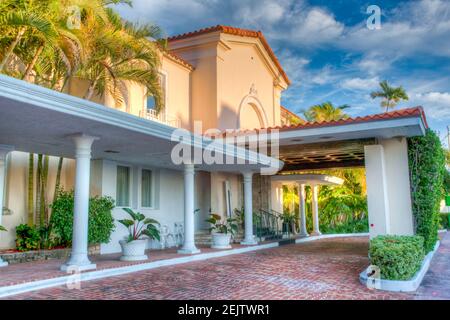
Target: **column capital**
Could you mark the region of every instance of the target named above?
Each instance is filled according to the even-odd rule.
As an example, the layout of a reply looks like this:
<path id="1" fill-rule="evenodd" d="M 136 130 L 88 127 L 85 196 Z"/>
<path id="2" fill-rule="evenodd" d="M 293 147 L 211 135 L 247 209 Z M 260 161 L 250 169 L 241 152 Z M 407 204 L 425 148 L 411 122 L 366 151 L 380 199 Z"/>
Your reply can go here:
<path id="1" fill-rule="evenodd" d="M 244 182 L 246 180 L 251 180 L 253 175 L 254 175 L 254 172 L 250 171 L 243 171 L 242 174 L 244 178 Z"/>
<path id="2" fill-rule="evenodd" d="M 5 160 L 6 156 L 11 152 L 14 151 L 14 147 L 9 145 L 4 145 L 0 144 L 0 160 Z"/>
<path id="3" fill-rule="evenodd" d="M 184 170 L 185 174 L 194 174 L 195 172 L 195 165 L 191 163 L 188 163 L 184 164 Z"/>
<path id="4" fill-rule="evenodd" d="M 75 142 L 77 148 L 91 148 L 93 142 L 100 139 L 99 137 L 89 135 L 81 133 L 77 133 L 77 134 L 66 136 L 71 139 Z"/>

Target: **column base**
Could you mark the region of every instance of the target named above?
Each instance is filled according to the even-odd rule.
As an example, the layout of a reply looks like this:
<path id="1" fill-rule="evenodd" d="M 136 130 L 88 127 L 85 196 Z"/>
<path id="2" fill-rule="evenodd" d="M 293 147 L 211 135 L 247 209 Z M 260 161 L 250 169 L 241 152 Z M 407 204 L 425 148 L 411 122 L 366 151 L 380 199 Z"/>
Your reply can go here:
<path id="1" fill-rule="evenodd" d="M 310 235 L 307 233 L 299 233 L 298 236 L 302 238 L 307 237 Z"/>
<path id="2" fill-rule="evenodd" d="M 92 262 L 88 259 L 87 255 L 79 255 L 73 256 L 65 263 L 60 267 L 60 270 L 66 272 L 78 272 L 97 269 L 96 268 L 96 264 L 90 263 Z"/>
<path id="3" fill-rule="evenodd" d="M 192 255 L 193 254 L 197 254 L 201 252 L 198 248 L 194 247 L 195 248 L 186 248 L 188 249 L 182 248 L 177 251 L 177 253 L 182 254 L 188 254 Z"/>
<path id="4" fill-rule="evenodd" d="M 311 234 L 311 236 L 319 236 L 323 234 L 319 231 L 313 231 Z"/>
<path id="5" fill-rule="evenodd" d="M 69 264 L 63 264 L 60 268 L 61 271 L 66 272 L 74 272 L 72 271 L 78 272 L 91 270 L 95 270 L 96 268 L 96 264 L 87 264 L 83 265 Z"/>
<path id="6" fill-rule="evenodd" d="M 244 240 L 239 243 L 242 245 L 258 245 L 258 242 L 257 241 L 253 239 L 247 240 L 244 239 Z"/>

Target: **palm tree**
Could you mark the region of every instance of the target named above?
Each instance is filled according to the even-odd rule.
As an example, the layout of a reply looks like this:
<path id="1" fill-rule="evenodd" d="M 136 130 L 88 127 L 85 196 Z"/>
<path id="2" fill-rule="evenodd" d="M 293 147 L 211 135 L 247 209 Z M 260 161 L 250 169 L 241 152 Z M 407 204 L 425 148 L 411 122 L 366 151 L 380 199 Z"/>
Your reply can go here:
<path id="1" fill-rule="evenodd" d="M 326 102 L 324 103 L 312 106 L 307 110 L 303 112 L 304 115 L 307 120 L 313 122 L 321 122 L 336 121 L 349 118 L 349 115 L 342 111 L 350 107 L 349 105 L 343 105 L 336 107 L 330 102 Z"/>
<path id="2" fill-rule="evenodd" d="M 108 94 L 113 97 L 117 106 L 124 102 L 126 82 L 134 82 L 144 86 L 148 95 L 155 97 L 155 107 L 159 112 L 163 107 L 164 103 L 161 90 L 158 70 L 160 65 L 158 41 L 148 41 L 160 39 L 161 32 L 158 27 L 151 25 L 135 25 L 121 20 L 115 12 L 108 10 L 108 24 L 100 24 L 94 20 L 87 21 L 80 33 L 84 36 L 85 49 L 87 54 L 76 76 L 83 79 L 89 80 L 90 84 L 84 97 L 86 99 L 91 99 L 95 93 L 102 96 Z"/>
<path id="3" fill-rule="evenodd" d="M 389 112 L 389 109 L 393 109 L 401 100 L 407 101 L 409 98 L 402 86 L 398 87 L 392 87 L 388 84 L 387 79 L 379 83 L 381 90 L 372 92 L 371 95 L 372 99 L 379 98 L 383 98 L 380 104 L 382 108 L 385 108 L 385 112 Z"/>

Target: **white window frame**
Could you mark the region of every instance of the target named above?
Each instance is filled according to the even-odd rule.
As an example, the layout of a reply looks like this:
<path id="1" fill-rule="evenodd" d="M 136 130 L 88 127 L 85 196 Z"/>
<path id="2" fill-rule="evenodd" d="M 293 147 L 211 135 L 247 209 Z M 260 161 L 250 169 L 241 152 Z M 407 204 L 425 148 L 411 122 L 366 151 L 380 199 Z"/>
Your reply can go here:
<path id="1" fill-rule="evenodd" d="M 168 109 L 169 101 L 168 100 L 169 83 L 168 78 L 169 76 L 167 72 L 163 70 L 161 70 L 157 73 L 161 76 L 161 75 L 164 76 L 164 90 L 163 94 L 164 94 L 165 107 L 163 111 L 164 114 L 166 114 Z M 147 106 L 147 101 L 148 97 L 145 91 L 144 96 L 144 109 L 146 113 L 148 109 Z"/>
<path id="2" fill-rule="evenodd" d="M 115 190 L 116 194 L 116 203 L 117 205 L 117 173 L 118 167 L 127 167 L 129 170 L 129 177 L 128 186 L 129 194 L 128 196 L 129 202 L 127 206 L 122 206 L 116 205 L 116 209 L 117 208 L 132 208 L 133 206 L 132 201 L 133 203 L 133 166 L 127 164 L 121 163 L 117 163 L 116 166 L 116 178 L 115 180 L 116 186 Z"/>
<path id="3" fill-rule="evenodd" d="M 157 209 L 156 202 L 156 175 L 157 173 L 155 169 L 150 167 L 139 167 L 138 182 L 138 205 L 139 209 L 148 210 L 155 210 Z M 151 176 L 151 200 L 152 206 L 150 207 L 146 207 L 142 206 L 142 171 L 144 170 L 151 171 L 152 175 Z"/>

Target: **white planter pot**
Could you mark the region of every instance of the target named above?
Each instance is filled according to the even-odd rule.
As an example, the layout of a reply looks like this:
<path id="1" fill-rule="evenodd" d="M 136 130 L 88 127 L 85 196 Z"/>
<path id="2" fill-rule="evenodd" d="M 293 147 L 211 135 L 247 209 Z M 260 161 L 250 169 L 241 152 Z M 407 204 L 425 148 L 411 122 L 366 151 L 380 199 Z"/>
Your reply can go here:
<path id="1" fill-rule="evenodd" d="M 149 256 L 145 255 L 146 245 L 148 240 L 147 239 L 143 239 L 141 240 L 136 240 L 129 242 L 125 241 L 127 240 L 122 240 L 118 242 L 120 243 L 122 250 L 122 255 L 120 259 L 122 261 L 136 261 L 147 260 Z"/>
<path id="2" fill-rule="evenodd" d="M 231 234 L 216 233 L 212 233 L 212 244 L 211 248 L 216 249 L 228 249 L 232 248 L 230 244 L 231 238 Z"/>

